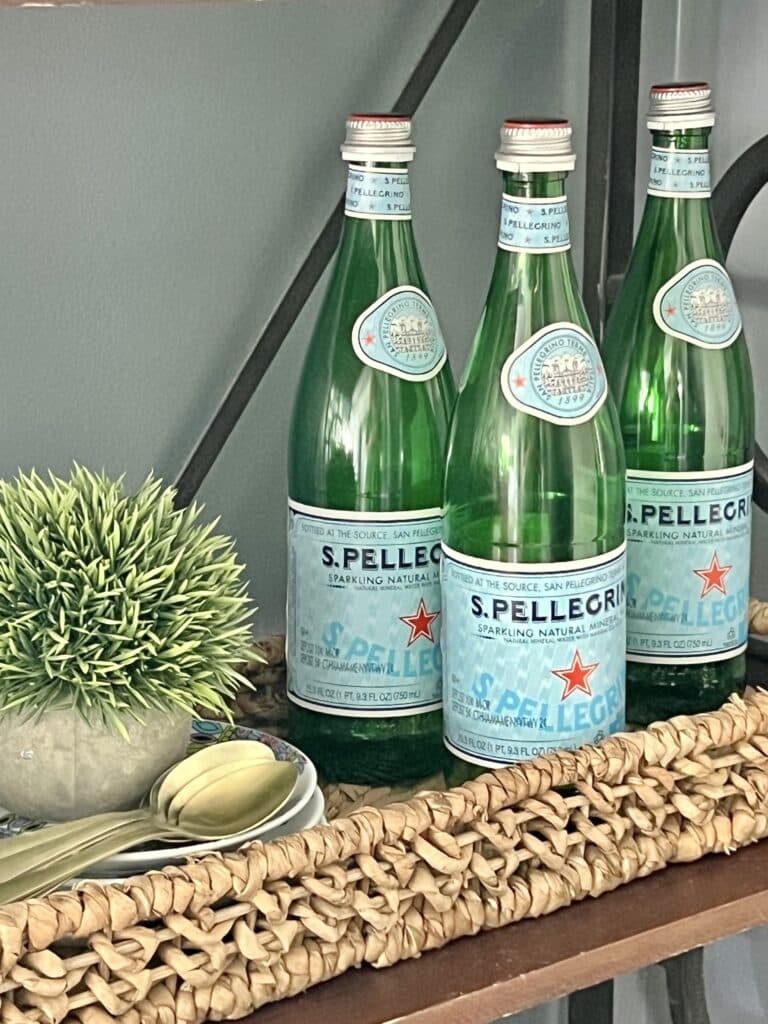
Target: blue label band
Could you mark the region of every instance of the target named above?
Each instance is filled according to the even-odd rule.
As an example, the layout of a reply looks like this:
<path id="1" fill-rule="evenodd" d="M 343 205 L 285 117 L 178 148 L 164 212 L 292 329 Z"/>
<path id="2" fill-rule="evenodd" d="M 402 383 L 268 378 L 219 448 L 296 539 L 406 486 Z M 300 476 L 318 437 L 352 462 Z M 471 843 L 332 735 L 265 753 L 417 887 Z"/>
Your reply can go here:
<path id="1" fill-rule="evenodd" d="M 442 698 L 441 615 L 439 570 L 441 521 L 439 509 L 379 514 L 330 511 L 289 501 L 289 570 L 287 616 L 288 696 L 294 703 L 319 712 L 337 716 L 390 717 L 423 713 L 440 708 Z"/>
<path id="2" fill-rule="evenodd" d="M 708 198 L 711 194 L 710 163 L 708 150 L 676 150 L 652 147 L 648 191 L 649 195 L 674 198 Z"/>
<path id="3" fill-rule="evenodd" d="M 498 247 L 511 252 L 530 253 L 543 253 L 562 252 L 570 249 L 570 239 L 567 201 L 565 197 L 535 199 L 515 197 L 504 194 L 502 200 Z"/>
<path id="4" fill-rule="evenodd" d="M 411 220 L 411 195 L 407 169 L 374 169 L 350 165 L 348 171 L 345 210 L 347 216 L 360 219 L 383 220 Z"/>
<path id="5" fill-rule="evenodd" d="M 586 422 L 595 416 L 607 397 L 606 377 L 598 349 L 593 339 L 579 325 L 563 322 L 549 325 L 536 333 L 522 346 L 509 356 L 502 369 L 501 386 L 504 396 L 513 407 L 549 422 L 564 425 L 575 425 Z"/>
<path id="6" fill-rule="evenodd" d="M 625 728 L 625 547 L 596 558 L 549 565 L 515 565 L 467 557 L 443 545 L 443 606 L 446 628 L 443 634 L 445 743 L 458 757 L 476 764 L 495 767 L 561 749 L 573 749 Z"/>
<path id="7" fill-rule="evenodd" d="M 703 348 L 724 348 L 733 343 L 742 330 L 742 321 L 731 281 L 723 267 L 713 259 L 701 259 L 689 263 L 659 289 L 653 302 L 653 315 L 658 327 L 666 333 Z"/>
<path id="8" fill-rule="evenodd" d="M 409 286 L 402 286 L 390 290 L 380 297 L 357 318 L 352 331 L 352 345 L 357 356 L 367 365 L 405 380 L 422 381 L 432 378 L 439 372 L 446 360 L 446 349 L 434 308 L 428 296 L 422 290 Z"/>
<path id="9" fill-rule="evenodd" d="M 631 661 L 659 664 L 700 664 L 734 657 L 745 649 L 747 640 L 747 614 L 749 590 L 752 463 L 731 469 L 706 473 L 660 474 L 631 470 L 627 474 L 627 532 L 628 550 L 627 604 L 627 657 Z"/>

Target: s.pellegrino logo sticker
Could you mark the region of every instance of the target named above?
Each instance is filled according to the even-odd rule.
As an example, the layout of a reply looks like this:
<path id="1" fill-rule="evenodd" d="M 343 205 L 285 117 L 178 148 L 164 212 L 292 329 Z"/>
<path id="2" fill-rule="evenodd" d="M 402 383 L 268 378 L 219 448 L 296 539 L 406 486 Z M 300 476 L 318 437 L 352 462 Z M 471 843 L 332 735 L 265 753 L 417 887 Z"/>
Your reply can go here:
<path id="1" fill-rule="evenodd" d="M 324 509 L 289 500 L 287 633 L 288 693 L 291 702 L 323 714 L 369 718 L 414 715 L 439 709 L 442 701 L 441 599 L 440 595 L 441 513 L 440 508 L 376 513 Z"/>
<path id="2" fill-rule="evenodd" d="M 352 343 L 355 352 L 361 361 L 374 368 L 406 380 L 423 381 L 436 375 L 446 362 L 446 350 L 434 308 L 428 296 L 420 289 L 410 286 L 400 286 L 385 293 L 356 319 L 352 332 Z"/>
<path id="3" fill-rule="evenodd" d="M 561 322 L 549 325 L 535 333 L 523 346 L 512 353 L 502 367 L 501 386 L 504 396 L 513 407 L 552 423 L 574 425 L 586 422 L 596 414 L 606 399 L 607 389 L 604 369 L 596 344 L 583 328 L 573 323 Z"/>
<path id="4" fill-rule="evenodd" d="M 731 282 L 725 270 L 716 260 L 700 259 L 688 264 L 661 287 L 654 298 L 653 313 L 656 324 L 666 333 L 703 348 L 723 348 L 731 345 L 742 330 L 742 321 Z"/>

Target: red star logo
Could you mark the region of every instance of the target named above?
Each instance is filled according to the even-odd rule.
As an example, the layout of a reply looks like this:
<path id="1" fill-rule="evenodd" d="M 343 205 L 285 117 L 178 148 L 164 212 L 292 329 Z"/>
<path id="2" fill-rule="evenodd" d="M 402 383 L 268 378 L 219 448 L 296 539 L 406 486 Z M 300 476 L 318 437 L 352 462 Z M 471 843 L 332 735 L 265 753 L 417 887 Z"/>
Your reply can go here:
<path id="1" fill-rule="evenodd" d="M 717 590 L 726 596 L 725 578 L 733 567 L 732 565 L 722 566 L 719 564 L 716 552 L 714 552 L 709 568 L 692 571 L 704 581 L 704 585 L 700 597 L 703 598 L 712 590 Z"/>
<path id="2" fill-rule="evenodd" d="M 525 386 L 526 380 L 523 376 L 517 376 L 513 381 L 515 388 L 521 388 Z"/>
<path id="3" fill-rule="evenodd" d="M 592 691 L 589 682 L 589 678 L 599 666 L 599 662 L 584 666 L 578 649 L 575 653 L 570 669 L 552 670 L 553 674 L 564 680 L 566 684 L 561 697 L 561 702 L 574 692 L 579 691 L 584 692 L 587 696 L 592 696 Z"/>
<path id="4" fill-rule="evenodd" d="M 424 637 L 432 643 L 436 643 L 432 631 L 432 624 L 439 616 L 441 612 L 429 613 L 423 598 L 421 597 L 416 615 L 398 617 L 410 628 L 411 632 L 407 645 L 409 647 L 420 637 Z"/>
<path id="5" fill-rule="evenodd" d="M 372 345 L 375 341 L 375 337 L 372 333 L 368 333 L 363 340 L 366 345 Z"/>
<path id="6" fill-rule="evenodd" d="M 676 311 L 676 307 L 669 304 L 664 311 L 670 317 L 675 315 Z"/>

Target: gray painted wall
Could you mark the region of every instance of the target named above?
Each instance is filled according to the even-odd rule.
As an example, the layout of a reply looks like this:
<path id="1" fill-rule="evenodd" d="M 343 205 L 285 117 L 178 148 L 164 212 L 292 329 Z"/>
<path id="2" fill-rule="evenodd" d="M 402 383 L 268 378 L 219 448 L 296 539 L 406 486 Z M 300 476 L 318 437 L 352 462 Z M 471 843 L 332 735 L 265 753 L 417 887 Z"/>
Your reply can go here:
<path id="1" fill-rule="evenodd" d="M 172 480 L 344 186 L 338 150 L 346 111 L 389 107 L 449 0 L 273 0 L 261 4 L 48 10 L 0 10 L 0 337 L 3 342 L 1 475 L 22 466 L 66 472 L 73 459 L 138 481 L 150 468 Z M 418 243 L 456 371 L 464 365 L 491 272 L 498 217 L 499 185 L 492 158 L 499 123 L 508 114 L 564 112 L 574 120 L 577 151 L 584 155 L 589 41 L 589 0 L 484 0 L 417 116 L 418 155 L 412 174 Z M 322 285 L 301 317 L 201 492 L 208 508 L 236 538 L 261 609 L 257 626 L 264 633 L 283 627 L 285 448 L 290 401 Z M 714 83 L 720 120 L 715 139 L 715 175 L 766 129 L 764 96 L 768 83 L 762 44 L 768 33 L 768 6 L 760 0 L 645 0 L 641 91 L 658 79 L 705 77 Z M 768 936 L 762 931 L 711 948 L 706 955 L 713 1024 L 753 1024 L 765 1020 L 768 997 L 762 969 Z M 761 197 L 737 237 L 731 260 L 759 381 L 768 379 L 761 332 L 768 294 L 763 250 L 768 221 L 768 197 Z M 659 968 L 619 980 L 616 1019 L 625 1024 L 669 1024 Z M 584 179 L 582 158 L 569 188 L 577 268 L 581 262 Z M 757 517 L 754 590 L 768 595 L 767 517 Z M 520 1024 L 565 1022 L 561 1002 L 520 1017 Z M 647 175 L 647 134 L 640 128 L 638 183 Z M 768 419 L 761 408 L 758 420 L 762 443 L 768 446 Z"/>
<path id="2" fill-rule="evenodd" d="M 2 392 L 5 408 L 0 473 L 11 474 L 19 464 L 66 470 L 73 458 L 137 479 L 150 468 L 172 480 L 344 186 L 345 174 L 338 151 L 348 110 L 388 108 L 448 5 L 447 0 L 331 0 L 311 3 L 284 0 L 253 5 L 3 12 L 0 36 L 0 137 L 7 141 L 0 164 L 0 220 L 2 224 L 0 335 L 6 342 Z M 463 367 L 489 279 L 498 221 L 499 184 L 493 161 L 499 123 L 512 111 L 565 110 L 574 118 L 580 150 L 585 139 L 589 4 L 554 0 L 485 0 L 418 115 L 415 132 L 419 151 L 412 175 L 418 242 L 455 368 Z M 283 628 L 285 461 L 289 407 L 322 286 L 300 319 L 200 494 L 237 540 L 260 608 L 260 631 Z M 573 175 L 574 233 L 580 245 L 583 175 Z"/>

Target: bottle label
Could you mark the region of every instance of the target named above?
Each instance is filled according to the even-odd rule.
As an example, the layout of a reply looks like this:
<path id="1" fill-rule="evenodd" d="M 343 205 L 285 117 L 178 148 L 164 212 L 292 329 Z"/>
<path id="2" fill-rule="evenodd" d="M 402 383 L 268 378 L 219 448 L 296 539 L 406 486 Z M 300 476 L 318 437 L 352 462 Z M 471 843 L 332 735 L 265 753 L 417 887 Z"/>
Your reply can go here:
<path id="1" fill-rule="evenodd" d="M 706 198 L 711 195 L 710 162 L 708 150 L 676 150 L 652 147 L 648 194 L 661 197 Z"/>
<path id="2" fill-rule="evenodd" d="M 405 380 L 422 381 L 432 378 L 440 371 L 446 360 L 446 349 L 434 308 L 428 296 L 420 289 L 410 286 L 401 286 L 390 290 L 380 297 L 357 318 L 352 331 L 352 342 L 355 353 L 367 365 Z"/>
<path id="3" fill-rule="evenodd" d="M 594 417 L 606 399 L 607 389 L 604 368 L 595 342 L 581 327 L 573 323 L 560 322 L 549 325 L 535 333 L 523 346 L 513 352 L 505 362 L 501 374 L 501 388 L 506 399 L 513 407 L 552 423 L 570 425 L 582 424 Z"/>
<path id="4" fill-rule="evenodd" d="M 350 165 L 348 171 L 347 187 L 345 201 L 345 214 L 353 218 L 375 220 L 411 220 L 411 198 L 408 171 L 404 168 L 392 169 L 372 168 Z"/>
<path id="5" fill-rule="evenodd" d="M 569 217 L 566 196 L 542 199 L 521 198 L 503 194 L 499 234 L 498 247 L 511 252 L 532 253 L 547 253 L 567 251 L 570 247 Z"/>
<path id="6" fill-rule="evenodd" d="M 628 553 L 627 608 L 628 621 L 627 654 L 630 661 L 660 664 L 694 664 L 730 659 L 746 648 L 749 581 L 752 477 L 752 462 L 738 467 L 711 472 L 661 473 L 628 470 L 627 477 L 627 529 Z"/>
<path id="7" fill-rule="evenodd" d="M 327 510 L 289 501 L 289 572 L 287 622 L 288 697 L 297 704 L 316 711 L 337 716 L 393 717 L 423 713 L 440 708 L 442 699 L 441 614 L 439 570 L 441 521 L 439 509 L 393 513 L 361 513 Z"/>
<path id="8" fill-rule="evenodd" d="M 657 326 L 666 333 L 703 348 L 724 348 L 732 344 L 742 330 L 742 320 L 729 276 L 719 263 L 711 259 L 699 259 L 688 264 L 661 287 L 654 298 L 653 313 Z"/>
<path id="9" fill-rule="evenodd" d="M 445 683 L 444 712 L 446 745 L 461 759 L 493 768 L 563 748 L 575 748 L 625 728 L 625 545 L 597 558 L 554 564 L 511 564 L 468 557 L 443 545 L 443 583 Z"/>

